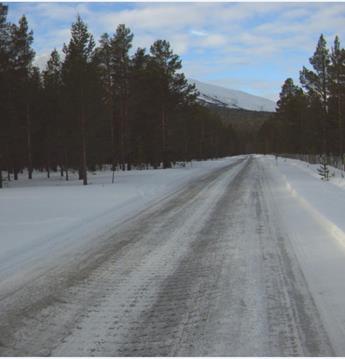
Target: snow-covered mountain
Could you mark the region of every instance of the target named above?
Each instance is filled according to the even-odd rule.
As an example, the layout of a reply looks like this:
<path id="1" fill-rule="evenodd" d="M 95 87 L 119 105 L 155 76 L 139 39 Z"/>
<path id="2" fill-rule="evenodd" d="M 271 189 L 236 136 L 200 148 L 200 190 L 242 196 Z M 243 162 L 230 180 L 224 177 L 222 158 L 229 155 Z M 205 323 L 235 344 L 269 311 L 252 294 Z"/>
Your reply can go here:
<path id="1" fill-rule="evenodd" d="M 242 109 L 257 111 L 262 111 L 275 112 L 276 103 L 268 99 L 257 96 L 252 95 L 242 91 L 230 89 L 219 86 L 209 84 L 198 81 L 193 79 L 189 79 L 189 82 L 195 84 L 198 91 L 200 92 L 199 99 L 208 103 L 218 105 L 224 107 Z"/>

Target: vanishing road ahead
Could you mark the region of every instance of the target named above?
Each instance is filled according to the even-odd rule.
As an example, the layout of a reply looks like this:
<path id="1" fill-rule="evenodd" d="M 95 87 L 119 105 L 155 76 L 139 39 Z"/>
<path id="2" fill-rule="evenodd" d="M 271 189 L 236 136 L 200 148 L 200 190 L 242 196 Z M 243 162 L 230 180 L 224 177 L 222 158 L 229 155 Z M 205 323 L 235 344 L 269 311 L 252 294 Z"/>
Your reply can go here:
<path id="1" fill-rule="evenodd" d="M 63 356 L 203 356 L 211 355 L 253 356 L 328 356 L 340 354 L 334 344 L 340 338 L 332 338 L 324 322 L 319 305 L 315 299 L 292 243 L 289 232 L 279 209 L 279 201 L 274 192 L 274 181 L 267 166 L 255 156 L 248 156 L 195 180 L 173 195 L 157 203 L 123 224 L 96 249 L 62 268 L 50 270 L 20 288 L 4 293 L 0 290 L 0 355 Z"/>

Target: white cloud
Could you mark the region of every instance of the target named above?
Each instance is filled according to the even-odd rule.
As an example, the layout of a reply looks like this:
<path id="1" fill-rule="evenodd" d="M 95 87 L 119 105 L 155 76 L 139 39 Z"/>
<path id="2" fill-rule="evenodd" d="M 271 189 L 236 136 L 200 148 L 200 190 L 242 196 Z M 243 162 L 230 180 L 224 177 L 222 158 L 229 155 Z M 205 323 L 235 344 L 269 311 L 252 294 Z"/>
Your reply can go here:
<path id="1" fill-rule="evenodd" d="M 207 36 L 207 32 L 195 30 L 191 30 L 190 32 L 191 34 L 196 36 L 201 37 Z"/>
<path id="2" fill-rule="evenodd" d="M 198 41 L 198 45 L 202 47 L 220 47 L 226 44 L 227 40 L 228 39 L 224 36 L 220 34 L 211 34 L 202 38 Z"/>
<path id="3" fill-rule="evenodd" d="M 67 42 L 70 36 L 70 26 L 78 12 L 87 23 L 97 41 L 102 32 L 113 33 L 120 22 L 131 28 L 135 36 L 133 45 L 134 49 L 139 46 L 148 48 L 157 39 L 166 39 L 170 42 L 174 51 L 187 59 L 184 63 L 184 68 L 188 76 L 215 78 L 230 71 L 245 72 L 249 70 L 262 72 L 269 77 L 271 73 L 265 73 L 267 65 L 291 76 L 292 68 L 297 74 L 302 65 L 308 65 L 308 59 L 314 51 L 320 33 L 324 33 L 330 47 L 335 34 L 339 35 L 341 40 L 345 41 L 345 3 L 165 3 L 141 3 L 128 6 L 114 3 L 100 3 L 96 4 L 84 3 L 19 3 L 14 7 L 13 16 L 18 18 L 22 13 L 28 14 L 30 27 L 34 28 L 35 44 L 37 46 L 39 59 L 56 47 L 60 50 L 63 42 Z M 262 91 L 266 90 L 261 86 Z"/>

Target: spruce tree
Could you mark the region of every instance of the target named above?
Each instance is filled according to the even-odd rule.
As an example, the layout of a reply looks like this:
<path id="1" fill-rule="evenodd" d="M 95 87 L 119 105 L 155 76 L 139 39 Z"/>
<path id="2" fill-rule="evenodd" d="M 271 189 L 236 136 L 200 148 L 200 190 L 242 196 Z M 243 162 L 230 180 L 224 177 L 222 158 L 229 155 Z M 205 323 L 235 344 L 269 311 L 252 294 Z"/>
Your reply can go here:
<path id="1" fill-rule="evenodd" d="M 285 137 L 285 151 L 291 153 L 302 153 L 303 142 L 305 139 L 304 135 L 305 133 L 304 126 L 302 118 L 305 113 L 305 109 L 307 105 L 305 96 L 302 89 L 294 84 L 293 79 L 289 78 L 283 84 L 279 99 L 277 103 L 277 118 L 282 121 L 282 124 L 286 130 Z"/>
<path id="2" fill-rule="evenodd" d="M 320 175 L 322 180 L 327 181 L 329 180 L 329 171 L 327 161 L 327 159 L 325 155 L 321 156 L 320 157 L 320 166 L 317 170 L 319 174 Z"/>

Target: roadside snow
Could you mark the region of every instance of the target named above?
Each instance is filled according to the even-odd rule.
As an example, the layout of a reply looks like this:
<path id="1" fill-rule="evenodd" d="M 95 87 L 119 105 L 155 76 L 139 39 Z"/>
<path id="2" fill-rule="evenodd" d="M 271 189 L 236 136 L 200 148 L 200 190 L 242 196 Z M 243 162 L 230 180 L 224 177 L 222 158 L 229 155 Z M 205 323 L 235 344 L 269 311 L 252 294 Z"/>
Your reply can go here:
<path id="1" fill-rule="evenodd" d="M 312 165 L 302 161 L 290 159 L 279 158 L 276 165 L 283 177 L 283 181 L 286 187 L 292 195 L 298 199 L 301 205 L 313 212 L 320 224 L 324 225 L 338 240 L 341 236 L 344 240 L 343 244 L 345 248 L 345 219 L 344 215 L 345 211 L 345 180 L 342 176 L 342 171 L 330 166 L 330 181 L 322 181 L 317 172 L 319 165 Z"/>
<path id="2" fill-rule="evenodd" d="M 344 279 L 345 267 L 345 189 L 344 181 L 339 170 L 331 169 L 337 175 L 328 182 L 322 181 L 316 173 L 317 165 L 310 165 L 301 161 L 279 158 L 277 163 L 272 156 L 258 156 L 272 178 L 270 188 L 277 204 L 276 208 L 285 227 L 293 246 L 300 265 L 324 323 L 336 355 L 342 355 L 345 351 L 345 283 Z"/>
<path id="3" fill-rule="evenodd" d="M 223 167 L 238 159 L 238 156 L 224 159 L 195 162 L 190 166 L 165 170 L 151 170 L 123 172 L 116 172 L 116 184 L 111 184 L 111 171 L 97 172 L 89 176 L 90 185 L 84 186 L 75 178 L 68 182 L 62 180 L 57 172 L 48 180 L 43 173 L 34 173 L 34 180 L 28 181 L 24 175 L 17 181 L 10 182 L 9 187 L 0 190 L 0 280 L 14 280 L 13 276 L 21 277 L 23 272 L 42 270 L 48 265 L 52 265 L 54 261 L 61 264 L 67 257 L 72 258 L 89 245 L 96 245 L 97 240 L 104 234 L 128 218 L 132 217 L 151 204 L 173 193 L 194 178 L 204 175 L 217 168 Z"/>

